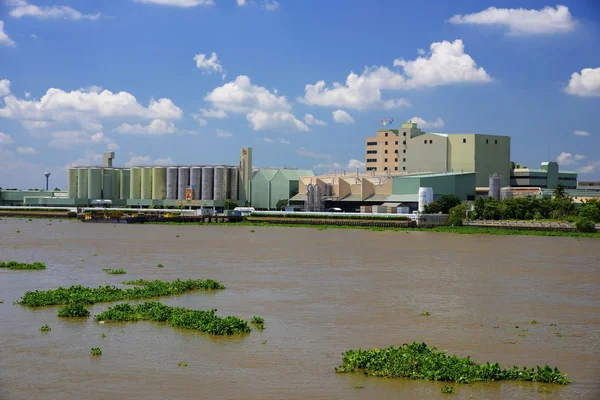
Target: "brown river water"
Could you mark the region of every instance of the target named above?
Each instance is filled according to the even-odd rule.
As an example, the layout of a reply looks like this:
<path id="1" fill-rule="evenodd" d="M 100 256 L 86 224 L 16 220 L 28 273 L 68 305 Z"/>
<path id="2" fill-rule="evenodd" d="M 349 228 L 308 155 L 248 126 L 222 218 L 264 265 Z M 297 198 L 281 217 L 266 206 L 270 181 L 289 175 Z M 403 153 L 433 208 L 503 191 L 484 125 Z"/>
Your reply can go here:
<path id="1" fill-rule="evenodd" d="M 0 271 L 0 358 L 0 399 L 393 399 L 580 399 L 600 399 L 600 239 L 557 237 L 462 235 L 441 233 L 266 227 L 85 224 L 77 221 L 1 219 L 0 224 L 0 260 L 44 261 L 48 268 L 44 271 Z M 232 337 L 217 337 L 150 322 L 97 324 L 92 318 L 74 321 L 56 317 L 58 307 L 28 308 L 12 304 L 27 291 L 74 285 L 96 286 L 136 279 L 212 278 L 225 283 L 227 289 L 213 293 L 196 292 L 159 300 L 165 303 L 197 309 L 218 309 L 218 315 L 234 315 L 249 319 L 255 314 L 265 318 L 265 331 Z M 455 354 L 472 356 L 477 362 L 498 362 L 503 366 L 555 365 L 574 382 L 567 386 L 518 382 L 454 384 L 454 395 L 440 393 L 445 383 L 369 377 L 362 374 L 335 374 L 345 349 L 385 347 L 420 341 Z M 106 275 L 103 268 L 125 268 L 128 275 Z M 101 303 L 90 307 L 93 314 L 106 310 L 113 303 Z M 91 347 L 102 347 L 103 356 L 91 357 Z M 38 329 L 47 323 L 52 332 L 42 334 Z M 427 309 L 431 316 L 420 316 Z"/>

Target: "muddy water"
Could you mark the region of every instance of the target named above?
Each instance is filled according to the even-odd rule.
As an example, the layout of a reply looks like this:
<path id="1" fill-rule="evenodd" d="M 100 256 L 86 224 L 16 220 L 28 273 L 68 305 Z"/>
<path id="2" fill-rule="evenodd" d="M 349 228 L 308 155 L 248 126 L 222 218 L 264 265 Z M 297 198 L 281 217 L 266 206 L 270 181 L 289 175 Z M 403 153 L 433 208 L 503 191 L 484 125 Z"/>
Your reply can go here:
<path id="1" fill-rule="evenodd" d="M 453 399 L 569 399 L 600 399 L 600 241 L 593 239 L 460 235 L 422 232 L 383 232 L 264 227 L 219 227 L 89 224 L 79 222 L 0 220 L 0 259 L 47 262 L 47 271 L 0 271 L 0 359 L 0 399 L 426 399 L 445 398 L 441 383 L 377 378 L 356 374 L 334 374 L 345 349 L 383 347 L 418 341 L 483 361 L 532 366 L 547 364 L 558 367 L 574 381 L 570 386 L 511 382 L 456 385 Z M 56 307 L 30 309 L 11 304 L 26 291 L 79 284 L 93 286 L 136 279 L 212 278 L 223 282 L 228 289 L 211 294 L 195 293 L 160 300 L 168 304 L 203 309 L 217 308 L 219 315 L 263 316 L 267 329 L 241 337 L 213 337 L 149 322 L 98 325 L 91 318 L 86 321 L 58 320 Z M 127 276 L 105 275 L 102 268 L 126 268 Z M 94 314 L 106 310 L 110 304 L 97 304 L 90 309 Z M 90 357 L 90 347 L 102 347 L 102 357 Z M 53 328 L 47 335 L 38 331 L 44 323 Z M 419 316 L 424 309 L 431 313 L 430 317 Z M 186 368 L 177 365 L 185 360 Z"/>

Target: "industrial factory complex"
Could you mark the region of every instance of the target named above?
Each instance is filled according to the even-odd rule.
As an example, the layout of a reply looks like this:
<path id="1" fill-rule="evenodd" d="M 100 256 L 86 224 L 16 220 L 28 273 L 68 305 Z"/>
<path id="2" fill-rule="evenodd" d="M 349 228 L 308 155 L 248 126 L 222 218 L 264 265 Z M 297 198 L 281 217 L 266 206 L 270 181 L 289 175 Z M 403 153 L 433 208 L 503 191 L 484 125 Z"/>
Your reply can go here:
<path id="1" fill-rule="evenodd" d="M 425 133 L 415 123 L 406 122 L 398 129 L 379 129 L 374 136 L 365 138 L 365 159 L 366 171 L 336 171 L 322 175 L 315 175 L 312 170 L 265 168 L 253 168 L 251 148 L 242 148 L 238 165 L 211 165 L 135 166 L 128 168 L 113 166 L 115 152 L 105 152 L 102 165 L 72 167 L 67 169 L 67 191 L 36 191 L 0 190 L 0 206 L 59 206 L 86 207 L 95 205 L 132 208 L 198 208 L 221 212 L 230 200 L 240 206 L 251 206 L 257 210 L 273 210 L 286 203 L 288 210 L 322 211 L 332 208 L 348 211 L 370 212 L 375 209 L 412 211 L 418 208 L 420 197 L 427 196 L 431 202 L 444 194 L 456 195 L 462 200 L 473 200 L 480 196 L 505 197 L 531 195 L 546 195 L 560 183 L 576 201 L 600 197 L 600 183 L 588 182 L 578 184 L 576 172 L 560 171 L 557 162 L 544 162 L 537 170 L 510 161 L 510 137 L 490 135 Z"/>

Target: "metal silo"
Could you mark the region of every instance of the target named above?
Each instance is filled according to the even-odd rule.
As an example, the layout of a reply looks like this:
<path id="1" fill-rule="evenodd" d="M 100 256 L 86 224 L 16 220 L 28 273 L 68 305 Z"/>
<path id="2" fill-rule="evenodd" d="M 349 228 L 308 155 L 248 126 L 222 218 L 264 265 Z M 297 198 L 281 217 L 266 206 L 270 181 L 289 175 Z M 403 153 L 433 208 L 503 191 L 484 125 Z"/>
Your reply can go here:
<path id="1" fill-rule="evenodd" d="M 186 200 L 186 190 L 189 185 L 190 181 L 190 167 L 180 167 L 178 171 L 178 189 L 177 200 Z"/>
<path id="2" fill-rule="evenodd" d="M 489 192 L 488 196 L 495 199 L 496 200 L 500 200 L 501 178 L 498 174 L 494 174 L 489 177 Z"/>
<path id="3" fill-rule="evenodd" d="M 68 198 L 76 198 L 77 196 L 78 173 L 78 169 L 74 168 L 69 168 L 68 171 L 68 179 L 67 186 Z M 87 176 L 87 170 L 85 173 L 86 173 Z"/>
<path id="4" fill-rule="evenodd" d="M 121 176 L 120 174 L 120 170 L 115 169 L 111 169 L 111 176 L 112 176 L 111 180 L 112 186 L 111 190 L 112 194 L 111 200 L 116 200 L 120 199 L 120 180 Z"/>
<path id="5" fill-rule="evenodd" d="M 102 199 L 102 185 L 103 181 L 102 170 L 99 168 L 90 168 L 87 170 L 88 176 L 88 198 L 93 200 Z"/>
<path id="6" fill-rule="evenodd" d="M 227 182 L 226 178 L 227 174 L 227 168 L 222 166 L 218 166 L 214 168 L 214 186 L 213 199 L 216 201 L 220 201 L 225 200 L 226 196 L 227 186 Z"/>
<path id="7" fill-rule="evenodd" d="M 238 200 L 238 193 L 239 175 L 239 171 L 237 167 L 230 167 L 229 170 L 229 199 L 236 201 Z"/>
<path id="8" fill-rule="evenodd" d="M 105 168 L 104 170 L 103 168 L 103 174 L 102 195 L 102 199 L 112 199 L 113 197 L 113 176 L 112 169 Z"/>
<path id="9" fill-rule="evenodd" d="M 130 195 L 130 178 L 131 174 L 129 169 L 124 169 L 120 170 L 120 198 L 121 200 L 125 200 L 129 199 Z"/>
<path id="10" fill-rule="evenodd" d="M 77 185 L 77 198 L 80 199 L 88 199 L 88 181 L 87 168 L 80 168 L 78 172 Z"/>
<path id="11" fill-rule="evenodd" d="M 129 191 L 130 199 L 135 200 L 141 199 L 141 168 L 135 167 L 130 169 L 130 187 Z"/>
<path id="12" fill-rule="evenodd" d="M 153 167 L 152 182 L 152 200 L 162 200 L 166 198 L 166 179 L 167 169 L 164 167 Z"/>
<path id="13" fill-rule="evenodd" d="M 193 189 L 192 194 L 192 200 L 200 200 L 201 196 L 202 173 L 202 167 L 192 167 L 190 170 L 190 185 Z"/>
<path id="14" fill-rule="evenodd" d="M 167 169 L 167 197 L 166 195 L 167 200 L 177 200 L 178 182 L 178 167 L 171 167 Z"/>
<path id="15" fill-rule="evenodd" d="M 152 167 L 144 167 L 141 171 L 141 199 L 151 200 L 152 196 Z"/>
<path id="16" fill-rule="evenodd" d="M 202 167 L 202 179 L 201 200 L 213 200 L 213 187 L 214 183 L 213 179 L 214 175 L 214 167 Z"/>

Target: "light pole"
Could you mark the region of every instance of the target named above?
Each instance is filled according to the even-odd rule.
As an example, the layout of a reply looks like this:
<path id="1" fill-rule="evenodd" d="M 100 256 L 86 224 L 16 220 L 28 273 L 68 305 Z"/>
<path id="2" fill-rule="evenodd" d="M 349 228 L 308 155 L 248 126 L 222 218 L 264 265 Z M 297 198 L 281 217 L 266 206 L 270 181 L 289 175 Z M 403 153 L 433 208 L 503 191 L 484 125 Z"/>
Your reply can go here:
<path id="1" fill-rule="evenodd" d="M 49 176 L 52 174 L 49 172 L 45 172 L 44 174 L 46 178 L 46 191 L 48 191 L 49 187 L 48 183 L 49 181 Z"/>

